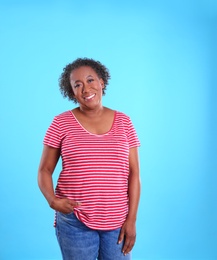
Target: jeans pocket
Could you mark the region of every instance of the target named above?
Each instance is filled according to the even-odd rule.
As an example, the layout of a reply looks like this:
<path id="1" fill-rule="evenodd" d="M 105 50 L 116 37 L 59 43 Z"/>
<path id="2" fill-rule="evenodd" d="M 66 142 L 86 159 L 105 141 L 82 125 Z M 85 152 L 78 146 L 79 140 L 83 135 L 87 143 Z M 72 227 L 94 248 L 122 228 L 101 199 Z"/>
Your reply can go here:
<path id="1" fill-rule="evenodd" d="M 69 213 L 60 213 L 66 216 L 74 215 L 74 212 L 73 211 Z"/>

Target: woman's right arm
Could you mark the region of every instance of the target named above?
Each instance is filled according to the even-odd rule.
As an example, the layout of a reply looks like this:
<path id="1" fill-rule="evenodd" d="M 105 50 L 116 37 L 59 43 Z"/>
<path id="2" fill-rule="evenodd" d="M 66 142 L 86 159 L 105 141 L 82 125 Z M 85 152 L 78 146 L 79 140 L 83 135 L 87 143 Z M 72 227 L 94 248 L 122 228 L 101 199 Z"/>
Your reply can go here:
<path id="1" fill-rule="evenodd" d="M 60 149 L 58 149 L 45 145 L 44 146 L 40 163 L 38 173 L 38 184 L 41 191 L 45 197 L 51 208 L 54 201 L 56 198 L 54 191 L 52 176 L 53 173 L 59 159 L 60 155 Z"/>
<path id="2" fill-rule="evenodd" d="M 63 213 L 69 213 L 73 211 L 74 207 L 79 205 L 79 203 L 73 201 L 68 199 L 60 199 L 55 196 L 55 192 L 54 191 L 52 175 L 59 159 L 60 155 L 60 149 L 55 148 L 45 145 L 44 146 L 44 147 L 39 167 L 38 174 L 38 184 L 41 191 L 45 197 L 49 204 L 51 208 L 52 208 Z"/>

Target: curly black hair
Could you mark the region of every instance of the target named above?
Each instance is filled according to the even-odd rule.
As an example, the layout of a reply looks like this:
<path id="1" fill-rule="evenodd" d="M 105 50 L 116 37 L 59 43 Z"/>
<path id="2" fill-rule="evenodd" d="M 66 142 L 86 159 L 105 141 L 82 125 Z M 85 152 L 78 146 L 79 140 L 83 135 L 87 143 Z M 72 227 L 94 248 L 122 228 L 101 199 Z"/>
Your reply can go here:
<path id="1" fill-rule="evenodd" d="M 95 71 L 99 78 L 101 78 L 104 82 L 103 96 L 104 95 L 105 95 L 106 86 L 108 85 L 108 82 L 110 78 L 110 74 L 108 69 L 100 62 L 92 59 L 86 58 L 79 58 L 67 65 L 66 65 L 59 79 L 59 83 L 60 91 L 64 98 L 67 98 L 75 103 L 77 103 L 77 101 L 74 97 L 74 95 L 71 84 L 70 83 L 70 75 L 72 71 L 83 66 L 88 66 L 92 68 Z"/>

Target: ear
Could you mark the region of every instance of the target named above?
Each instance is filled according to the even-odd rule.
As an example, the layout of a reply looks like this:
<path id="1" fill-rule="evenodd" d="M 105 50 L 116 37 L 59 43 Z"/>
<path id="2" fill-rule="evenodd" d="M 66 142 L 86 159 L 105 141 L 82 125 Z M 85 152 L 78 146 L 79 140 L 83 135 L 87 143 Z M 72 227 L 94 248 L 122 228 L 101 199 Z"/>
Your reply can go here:
<path id="1" fill-rule="evenodd" d="M 100 78 L 100 83 L 102 87 L 103 90 L 105 87 L 104 82 L 102 78 Z"/>

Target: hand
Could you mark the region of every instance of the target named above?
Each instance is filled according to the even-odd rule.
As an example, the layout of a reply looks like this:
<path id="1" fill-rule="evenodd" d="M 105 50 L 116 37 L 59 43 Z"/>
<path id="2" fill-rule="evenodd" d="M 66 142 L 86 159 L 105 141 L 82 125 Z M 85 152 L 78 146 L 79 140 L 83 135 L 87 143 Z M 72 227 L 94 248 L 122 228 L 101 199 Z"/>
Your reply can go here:
<path id="1" fill-rule="evenodd" d="M 56 198 L 51 202 L 50 207 L 53 208 L 55 210 L 65 214 L 69 214 L 69 213 L 73 212 L 74 208 L 82 204 L 80 203 L 72 200 L 65 198 L 67 199 L 62 199 Z"/>
<path id="2" fill-rule="evenodd" d="M 124 243 L 122 251 L 124 255 L 128 254 L 132 249 L 135 243 L 136 237 L 136 228 L 135 223 L 134 221 L 126 220 L 123 225 L 120 232 L 118 240 L 118 243 L 121 243 L 124 239 Z"/>

